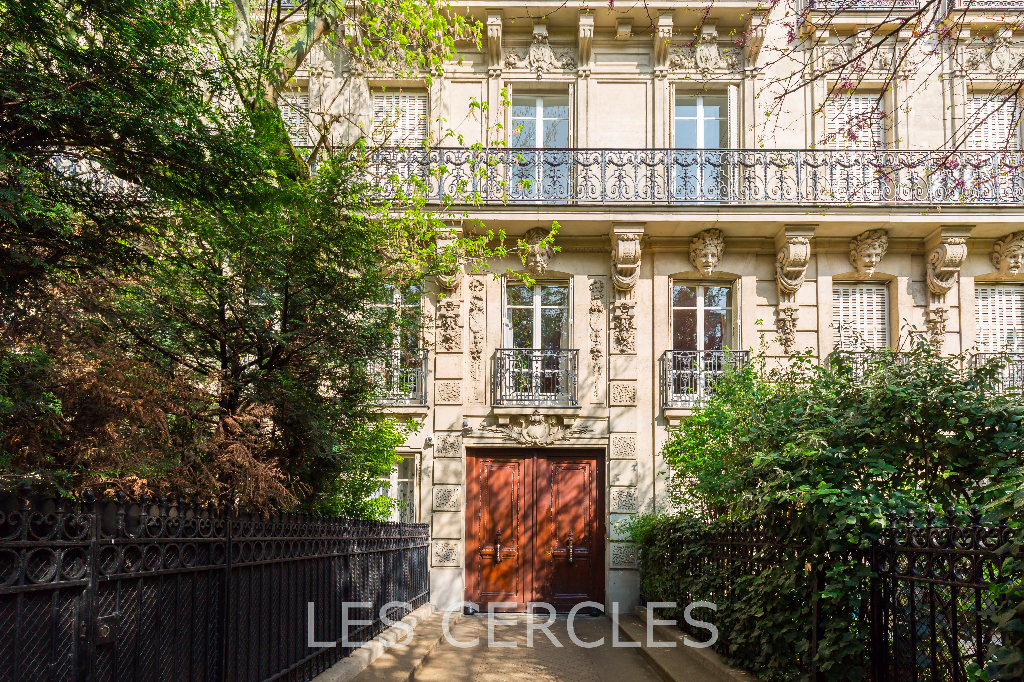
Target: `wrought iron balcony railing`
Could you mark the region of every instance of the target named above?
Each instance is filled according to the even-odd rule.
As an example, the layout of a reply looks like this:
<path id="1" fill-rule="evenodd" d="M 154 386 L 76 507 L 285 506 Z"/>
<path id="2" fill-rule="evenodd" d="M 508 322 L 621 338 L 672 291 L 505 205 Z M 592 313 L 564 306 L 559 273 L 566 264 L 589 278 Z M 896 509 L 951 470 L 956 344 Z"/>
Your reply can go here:
<path id="1" fill-rule="evenodd" d="M 896 12 L 917 10 L 920 5 L 920 0 L 805 0 L 803 7 L 812 12 L 834 14 L 845 11 L 877 11 Z"/>
<path id="2" fill-rule="evenodd" d="M 661 384 L 663 408 L 692 408 L 703 402 L 713 391 L 715 385 L 726 372 L 740 368 L 749 362 L 749 351 L 714 350 L 705 351 L 668 350 L 661 356 Z"/>
<path id="3" fill-rule="evenodd" d="M 463 204 L 611 204 L 644 203 L 671 205 L 900 205 L 911 206 L 981 204 L 1024 205 L 1024 153 L 992 151 L 813 150 L 563 149 L 559 150 L 436 148 L 432 149 L 388 149 L 375 152 L 368 161 L 367 172 L 374 189 L 383 197 L 398 197 L 403 190 L 424 193 L 428 202 Z"/>
<path id="4" fill-rule="evenodd" d="M 855 382 L 862 382 L 875 365 L 902 365 L 908 361 L 908 356 L 899 352 L 884 349 L 855 351 L 847 350 L 835 350 L 825 358 L 825 366 L 829 368 L 847 367 Z"/>
<path id="5" fill-rule="evenodd" d="M 426 381 L 428 362 L 428 351 L 424 349 L 409 350 L 396 349 L 391 351 L 383 358 L 372 362 L 369 369 L 371 378 L 378 386 L 378 400 L 380 405 L 403 406 L 427 405 Z"/>
<path id="6" fill-rule="evenodd" d="M 1024 353 L 1014 352 L 980 352 L 971 357 L 971 366 L 980 366 L 990 362 L 996 362 L 1000 364 L 997 375 L 997 391 L 1001 393 L 1024 393 Z"/>
<path id="7" fill-rule="evenodd" d="M 493 405 L 533 405 L 574 406 L 578 404 L 578 349 L 497 349 L 494 356 L 493 387 Z"/>
<path id="8" fill-rule="evenodd" d="M 989 11 L 1007 11 L 1024 10 L 1024 0 L 948 0 L 947 5 L 949 11 L 966 11 L 970 10 L 982 12 Z"/>

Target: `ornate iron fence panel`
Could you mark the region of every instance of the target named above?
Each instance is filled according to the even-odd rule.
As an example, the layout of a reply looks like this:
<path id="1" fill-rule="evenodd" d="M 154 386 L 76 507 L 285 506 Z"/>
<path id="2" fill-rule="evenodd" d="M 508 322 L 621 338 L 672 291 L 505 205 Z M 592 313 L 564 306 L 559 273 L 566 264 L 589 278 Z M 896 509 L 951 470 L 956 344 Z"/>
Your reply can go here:
<path id="1" fill-rule="evenodd" d="M 281 514 L 265 517 L 232 509 L 163 499 L 67 500 L 20 492 L 0 494 L 0 679 L 117 682 L 160 680 L 199 682 L 310 680 L 352 651 L 341 643 L 366 641 L 384 630 L 380 609 L 389 604 L 387 615 L 395 621 L 409 612 L 399 601 L 417 608 L 429 599 L 427 526 Z M 314 603 L 316 642 L 335 642 L 338 646 L 310 648 L 308 640 L 308 603 Z M 342 603 L 364 602 L 370 605 L 351 609 L 343 622 Z"/>
<path id="2" fill-rule="evenodd" d="M 578 349 L 496 349 L 494 357 L 493 388 L 493 405 L 578 405 Z"/>
<path id="3" fill-rule="evenodd" d="M 737 351 L 723 350 L 701 351 L 670 350 L 665 352 L 660 360 L 661 370 L 662 406 L 666 408 L 690 408 L 700 404 L 713 392 L 715 383 L 729 371 L 739 369 L 749 361 L 749 351 Z"/>
<path id="4" fill-rule="evenodd" d="M 996 379 L 996 390 L 1001 393 L 1024 393 L 1024 353 L 1004 352 L 980 352 L 971 357 L 971 366 L 980 366 L 990 362 L 998 364 Z"/>
<path id="5" fill-rule="evenodd" d="M 1024 153 L 1003 151 L 805 150 L 571 149 L 507 149 L 434 148 L 430 149 L 385 149 L 374 152 L 365 164 L 369 184 L 382 198 L 400 198 L 410 193 L 424 196 L 429 202 L 463 204 L 551 203 L 577 205 L 639 203 L 674 205 L 742 205 L 783 204 L 817 206 L 832 205 L 915 205 L 1024 204 Z"/>

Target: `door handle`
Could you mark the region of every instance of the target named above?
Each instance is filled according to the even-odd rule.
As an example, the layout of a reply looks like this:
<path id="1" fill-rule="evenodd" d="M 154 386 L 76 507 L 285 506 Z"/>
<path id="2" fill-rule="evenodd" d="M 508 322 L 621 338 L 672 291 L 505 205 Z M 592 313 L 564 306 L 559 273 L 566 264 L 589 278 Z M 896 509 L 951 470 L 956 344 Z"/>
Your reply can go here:
<path id="1" fill-rule="evenodd" d="M 568 563 L 571 564 L 574 562 L 574 538 L 572 530 L 570 529 L 567 540 L 568 558 Z"/>
<path id="2" fill-rule="evenodd" d="M 500 530 L 496 532 L 495 551 L 495 563 L 500 563 L 502 560 L 501 550 L 502 548 L 502 536 Z"/>

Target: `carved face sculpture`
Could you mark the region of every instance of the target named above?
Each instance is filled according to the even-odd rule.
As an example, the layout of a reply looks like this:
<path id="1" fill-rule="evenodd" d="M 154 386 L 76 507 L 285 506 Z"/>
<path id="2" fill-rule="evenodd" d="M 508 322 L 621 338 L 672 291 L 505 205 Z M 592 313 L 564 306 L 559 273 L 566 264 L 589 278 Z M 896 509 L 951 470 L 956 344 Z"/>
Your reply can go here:
<path id="1" fill-rule="evenodd" d="M 1002 277 L 1016 276 L 1024 266 L 1024 232 L 1017 232 L 1008 235 L 994 245 L 991 257 L 992 263 Z"/>
<path id="2" fill-rule="evenodd" d="M 550 258 L 554 256 L 554 250 L 550 243 L 540 244 L 550 233 L 547 229 L 537 227 L 527 232 L 523 240 L 528 244 L 525 256 L 525 265 L 532 276 L 539 277 L 546 272 Z"/>
<path id="3" fill-rule="evenodd" d="M 725 248 L 724 236 L 721 230 L 712 229 L 701 232 L 691 241 L 689 257 L 691 264 L 704 276 L 710 276 L 723 256 Z"/>
<path id="4" fill-rule="evenodd" d="M 850 261 L 859 273 L 866 276 L 872 275 L 887 250 L 887 233 L 883 230 L 874 230 L 863 233 L 850 242 Z"/>

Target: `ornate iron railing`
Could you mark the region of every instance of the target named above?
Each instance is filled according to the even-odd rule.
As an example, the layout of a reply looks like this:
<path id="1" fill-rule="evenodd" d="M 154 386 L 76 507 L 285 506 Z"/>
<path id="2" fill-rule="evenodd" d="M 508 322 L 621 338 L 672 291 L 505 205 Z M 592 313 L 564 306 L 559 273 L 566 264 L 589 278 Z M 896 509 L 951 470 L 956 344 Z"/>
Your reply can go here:
<path id="1" fill-rule="evenodd" d="M 1000 364 L 996 377 L 995 389 L 1001 393 L 1024 393 L 1024 353 L 1012 352 L 980 352 L 971 357 L 971 366 L 980 366 L 989 362 L 996 362 Z"/>
<path id="2" fill-rule="evenodd" d="M 908 356 L 899 352 L 882 349 L 861 351 L 835 350 L 825 358 L 824 363 L 826 367 L 834 369 L 842 367 L 848 368 L 855 382 L 863 382 L 874 366 L 885 365 L 902 365 L 908 361 Z"/>
<path id="3" fill-rule="evenodd" d="M 567 405 L 574 406 L 578 404 L 578 349 L 497 349 L 494 356 L 493 387 L 493 405 Z"/>
<path id="4" fill-rule="evenodd" d="M 475 203 L 602 204 L 648 203 L 671 205 L 875 205 L 1024 204 L 1024 153 L 992 151 L 775 150 L 595 149 L 564 149 L 560 150 L 435 148 L 407 150 L 391 149 L 376 151 L 367 161 L 367 180 L 381 197 L 397 198 L 407 191 L 425 196 L 429 202 Z"/>
<path id="5" fill-rule="evenodd" d="M 428 349 L 407 350 L 403 349 L 394 349 L 384 358 L 373 361 L 370 368 L 371 378 L 378 386 L 378 399 L 381 405 L 427 405 L 426 381 L 428 362 Z"/>
<path id="6" fill-rule="evenodd" d="M 950 11 L 978 10 L 980 11 L 997 10 L 1017 11 L 1024 9 L 1024 0 L 949 0 L 948 5 Z"/>
<path id="7" fill-rule="evenodd" d="M 750 351 L 738 351 L 722 350 L 700 351 L 668 350 L 660 358 L 662 403 L 663 408 L 689 408 L 699 405 L 713 392 L 715 384 L 727 372 L 744 366 L 749 360 Z"/>
<path id="8" fill-rule="evenodd" d="M 804 7 L 808 10 L 814 12 L 822 12 L 833 14 L 845 11 L 900 11 L 917 10 L 920 5 L 920 0 L 805 0 Z"/>
<path id="9" fill-rule="evenodd" d="M 16 493 L 0 494 L 0 679 L 117 682 L 170 679 L 182 682 L 286 681 L 306 682 L 352 652 L 351 643 L 367 641 L 385 629 L 379 610 L 390 602 L 405 602 L 415 608 L 429 600 L 427 524 L 398 524 L 292 514 L 262 515 L 229 508 L 148 497 L 98 501 L 88 495 L 81 501 L 32 495 L 22 488 Z M 311 627 L 318 642 L 335 642 L 338 646 L 310 648 L 308 636 Z M 351 608 L 344 618 L 342 603 L 369 602 L 373 607 Z M 391 607 L 389 617 L 396 620 L 407 614 L 408 607 Z M 308 622 L 310 601 L 314 606 L 315 627 Z"/>

